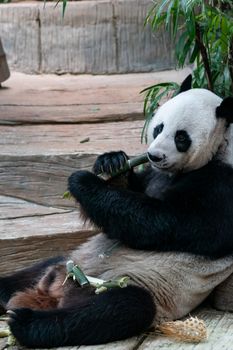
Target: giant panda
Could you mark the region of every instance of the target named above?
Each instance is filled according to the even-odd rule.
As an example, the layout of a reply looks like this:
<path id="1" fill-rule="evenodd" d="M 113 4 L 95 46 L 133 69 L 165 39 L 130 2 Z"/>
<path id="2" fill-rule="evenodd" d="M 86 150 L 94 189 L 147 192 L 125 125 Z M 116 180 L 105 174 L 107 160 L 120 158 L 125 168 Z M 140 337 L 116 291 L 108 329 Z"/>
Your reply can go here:
<path id="1" fill-rule="evenodd" d="M 102 171 L 108 173 L 123 166 L 128 156 L 122 151 L 106 153 L 98 157 L 92 171 L 77 171 L 69 177 L 68 188 L 80 205 L 82 211 L 89 220 L 103 231 L 79 247 L 66 259 L 58 257 L 39 263 L 32 267 L 0 279 L 0 298 L 2 307 L 8 311 L 10 329 L 21 344 L 31 348 L 47 348 L 60 346 L 98 344 L 124 339 L 141 333 L 161 322 L 179 318 L 189 313 L 207 297 L 215 287 L 233 273 L 233 168 L 225 162 L 229 126 L 233 121 L 233 98 L 223 99 L 204 89 L 191 89 L 191 80 L 189 76 L 183 83 L 179 94 L 162 105 L 151 120 L 148 130 L 149 145 L 148 150 L 149 166 L 142 172 L 131 171 L 125 175 L 126 188 L 101 179 L 95 175 Z M 72 259 L 88 275 L 106 280 L 126 276 L 130 278 L 127 288 L 113 288 L 96 296 L 92 287 L 80 287 L 70 279 L 63 285 L 66 274 L 65 264 L 67 259 Z"/>

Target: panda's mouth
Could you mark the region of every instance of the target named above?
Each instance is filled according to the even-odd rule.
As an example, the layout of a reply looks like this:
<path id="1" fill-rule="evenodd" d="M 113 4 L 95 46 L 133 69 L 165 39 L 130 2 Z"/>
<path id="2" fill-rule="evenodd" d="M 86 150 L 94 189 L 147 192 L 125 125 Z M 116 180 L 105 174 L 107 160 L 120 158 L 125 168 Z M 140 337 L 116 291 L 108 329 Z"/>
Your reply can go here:
<path id="1" fill-rule="evenodd" d="M 156 169 L 163 171 L 172 172 L 174 169 L 175 171 L 175 164 L 169 164 L 166 162 L 157 163 L 150 161 L 151 166 Z"/>
<path id="2" fill-rule="evenodd" d="M 162 171 L 171 171 L 173 168 L 175 164 L 171 164 L 168 160 L 165 154 L 160 155 L 154 154 L 152 152 L 152 154 L 148 152 L 148 159 L 152 167 L 158 169 Z"/>

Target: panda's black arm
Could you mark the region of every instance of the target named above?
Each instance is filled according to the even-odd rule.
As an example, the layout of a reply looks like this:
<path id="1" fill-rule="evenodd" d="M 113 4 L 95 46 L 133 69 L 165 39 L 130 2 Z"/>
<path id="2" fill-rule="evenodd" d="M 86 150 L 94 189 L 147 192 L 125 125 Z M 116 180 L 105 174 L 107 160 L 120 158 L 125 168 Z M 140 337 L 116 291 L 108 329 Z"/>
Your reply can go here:
<path id="1" fill-rule="evenodd" d="M 101 228 L 111 238 L 118 239 L 124 242 L 131 247 L 139 249 L 149 249 L 153 248 L 165 250 L 169 248 L 170 244 L 172 243 L 174 230 L 177 224 L 176 216 L 160 200 L 152 199 L 145 195 L 127 190 L 117 189 L 111 186 L 107 186 L 106 183 L 91 173 L 86 171 L 78 171 L 70 176 L 69 181 L 69 189 L 72 194 L 77 200 L 81 204 L 82 208 L 94 224 Z"/>
<path id="2" fill-rule="evenodd" d="M 144 193 L 149 182 L 152 176 L 156 177 L 155 176 L 150 166 L 147 166 L 144 170 L 136 172 L 134 169 L 131 170 L 128 175 L 128 188 L 133 191 L 137 192 Z"/>

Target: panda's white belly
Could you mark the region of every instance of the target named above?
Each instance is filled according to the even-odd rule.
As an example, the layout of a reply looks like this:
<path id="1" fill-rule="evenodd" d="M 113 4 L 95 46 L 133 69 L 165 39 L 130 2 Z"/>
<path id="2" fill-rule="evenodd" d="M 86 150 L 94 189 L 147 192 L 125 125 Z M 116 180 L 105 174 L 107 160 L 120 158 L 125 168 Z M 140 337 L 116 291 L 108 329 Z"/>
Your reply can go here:
<path id="1" fill-rule="evenodd" d="M 154 298 L 157 310 L 155 322 L 160 322 L 164 320 L 170 320 L 179 318 L 187 314 L 204 300 L 213 289 L 233 272 L 233 257 L 228 257 L 216 260 L 210 260 L 203 257 L 193 255 L 186 253 L 179 253 L 147 251 L 135 250 L 121 245 L 115 246 L 116 241 L 110 240 L 105 234 L 98 234 L 87 242 L 74 251 L 71 257 L 76 264 L 80 265 L 87 275 L 100 278 L 107 280 L 129 275 L 132 284 L 136 284 L 142 286 L 150 291 Z"/>

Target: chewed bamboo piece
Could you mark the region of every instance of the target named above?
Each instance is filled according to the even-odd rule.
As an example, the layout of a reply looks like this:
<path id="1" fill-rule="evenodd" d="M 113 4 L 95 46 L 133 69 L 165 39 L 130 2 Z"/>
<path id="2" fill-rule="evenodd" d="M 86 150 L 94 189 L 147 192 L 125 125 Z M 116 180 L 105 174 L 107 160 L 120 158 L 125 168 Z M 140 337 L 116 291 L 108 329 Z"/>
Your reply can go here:
<path id="1" fill-rule="evenodd" d="M 131 158 L 127 160 L 123 168 L 119 169 L 120 170 L 110 175 L 102 173 L 98 174 L 98 177 L 102 178 L 105 180 L 109 180 L 107 179 L 113 178 L 117 176 L 125 173 L 131 169 L 135 167 L 143 164 L 148 162 L 149 161 L 147 153 L 143 153 L 143 154 Z M 72 196 L 70 192 L 68 191 L 66 191 L 63 195 L 62 199 L 72 199 Z"/>
<path id="2" fill-rule="evenodd" d="M 73 259 L 66 262 L 67 275 L 63 283 L 63 285 L 64 285 L 70 277 L 74 280 L 72 281 L 77 281 L 80 286 L 80 287 L 84 287 L 88 285 L 92 285 L 91 286 L 96 288 L 95 291 L 96 294 L 99 294 L 113 288 L 126 288 L 128 284 L 129 280 L 129 276 L 124 276 L 119 278 L 115 280 L 111 280 L 107 281 L 97 278 L 85 275 L 85 274 L 78 265 L 74 265 Z"/>
<path id="3" fill-rule="evenodd" d="M 191 317 L 183 321 L 179 321 L 165 322 L 161 324 L 156 328 L 165 335 L 174 339 L 178 341 L 187 342 L 197 343 L 201 341 L 203 341 L 207 339 L 207 329 L 205 324 L 203 320 L 199 319 L 196 317 Z"/>

